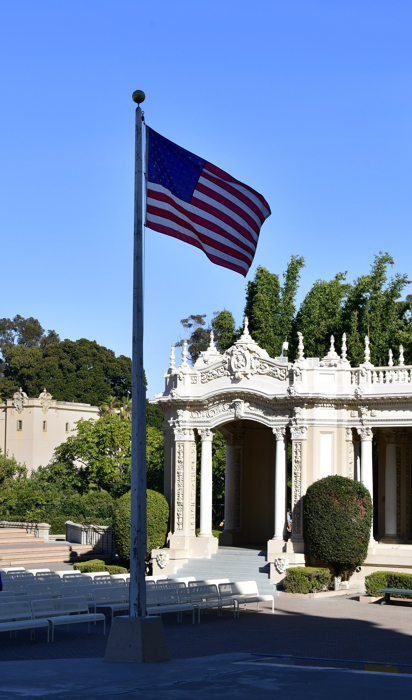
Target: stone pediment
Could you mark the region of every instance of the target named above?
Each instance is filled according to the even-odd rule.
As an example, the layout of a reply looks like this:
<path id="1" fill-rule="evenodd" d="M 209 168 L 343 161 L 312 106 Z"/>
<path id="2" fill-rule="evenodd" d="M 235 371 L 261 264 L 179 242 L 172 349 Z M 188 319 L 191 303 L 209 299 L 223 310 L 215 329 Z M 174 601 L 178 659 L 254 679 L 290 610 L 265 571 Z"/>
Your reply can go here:
<path id="1" fill-rule="evenodd" d="M 245 320 L 244 331 L 240 339 L 222 355 L 215 356 L 207 365 L 204 369 L 199 367 L 200 383 L 205 384 L 216 379 L 223 377 L 229 377 L 234 380 L 249 379 L 256 375 L 264 375 L 272 377 L 280 381 L 286 381 L 288 372 L 287 367 L 273 360 L 264 349 L 260 348 L 250 335 L 248 329 L 248 323 L 246 318 Z"/>

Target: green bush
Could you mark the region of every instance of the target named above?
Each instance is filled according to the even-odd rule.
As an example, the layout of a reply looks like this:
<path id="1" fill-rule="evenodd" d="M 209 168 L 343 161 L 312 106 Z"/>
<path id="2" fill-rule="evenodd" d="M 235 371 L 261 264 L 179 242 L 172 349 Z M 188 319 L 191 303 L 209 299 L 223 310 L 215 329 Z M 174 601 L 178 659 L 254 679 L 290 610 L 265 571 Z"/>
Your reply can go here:
<path id="1" fill-rule="evenodd" d="M 111 575 L 114 574 L 119 574 L 128 573 L 128 569 L 125 567 L 117 565 L 106 565 L 106 571 L 108 571 Z"/>
<path id="2" fill-rule="evenodd" d="M 378 592 L 383 588 L 390 588 L 407 589 L 412 590 L 412 574 L 397 572 L 386 571 L 384 572 L 375 572 L 365 577 L 365 586 L 366 594 L 370 596 L 378 597 L 382 594 Z"/>
<path id="3" fill-rule="evenodd" d="M 304 503 L 304 517 L 307 539 L 310 552 L 313 558 L 327 564 L 332 567 L 336 575 L 352 572 L 355 568 L 363 563 L 367 555 L 372 519 L 372 505 L 369 491 L 360 483 L 347 478 L 335 475 L 316 481 L 308 488 Z"/>
<path id="4" fill-rule="evenodd" d="M 84 562 L 76 563 L 73 565 L 73 569 L 78 570 L 82 573 L 102 572 L 106 571 L 106 565 L 104 561 L 98 559 L 94 559 Z"/>
<path id="5" fill-rule="evenodd" d="M 151 490 L 147 490 L 147 555 L 155 548 L 162 547 L 165 543 L 167 533 L 169 513 L 169 508 L 165 497 L 161 494 Z M 126 561 L 130 560 L 130 502 L 131 494 L 128 492 L 119 498 L 115 505 L 113 516 L 113 530 L 117 553 L 120 559 Z"/>
<path id="6" fill-rule="evenodd" d="M 314 592 L 322 591 L 328 588 L 332 578 L 329 569 L 318 567 L 293 567 L 286 570 L 286 577 L 283 582 L 284 589 L 289 592 L 294 593 L 301 593 L 306 594 Z"/>

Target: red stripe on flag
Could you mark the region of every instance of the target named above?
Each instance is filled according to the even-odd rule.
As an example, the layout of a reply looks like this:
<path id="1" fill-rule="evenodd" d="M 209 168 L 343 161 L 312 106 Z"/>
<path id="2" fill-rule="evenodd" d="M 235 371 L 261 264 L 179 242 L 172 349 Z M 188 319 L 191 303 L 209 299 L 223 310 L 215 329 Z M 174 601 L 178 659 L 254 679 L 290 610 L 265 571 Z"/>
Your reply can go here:
<path id="1" fill-rule="evenodd" d="M 207 179 L 218 187 L 226 191 L 240 201 L 254 213 L 259 219 L 262 225 L 265 219 L 264 213 L 261 208 L 259 208 L 257 204 L 248 197 L 244 193 L 227 182 L 217 178 L 204 169 L 202 173 L 201 177 Z"/>
<path id="2" fill-rule="evenodd" d="M 204 250 L 200 242 L 177 231 L 173 228 L 157 223 L 147 221 L 147 227 L 164 234 L 183 241 L 201 249 L 212 263 L 219 265 L 232 270 L 241 274 L 245 277 L 249 268 L 249 264 L 247 265 L 247 269 L 233 263 L 217 256 L 215 256 Z"/>
<path id="3" fill-rule="evenodd" d="M 209 162 L 206 162 L 204 168 L 208 170 L 212 173 L 226 181 L 230 182 L 234 182 L 244 187 L 256 196 L 261 202 L 264 208 L 268 213 L 266 219 L 271 213 L 270 207 L 264 197 L 251 187 L 229 175 L 229 174 Z"/>
<path id="4" fill-rule="evenodd" d="M 255 254 L 252 251 L 248 256 L 230 246 L 223 243 L 205 234 L 198 231 L 195 226 L 180 218 L 177 213 L 148 204 L 147 208 L 148 220 L 148 224 L 149 226 L 150 215 L 158 217 L 174 223 L 192 233 L 200 242 L 200 243 L 208 246 L 229 256 L 243 261 L 246 265 L 250 265 Z"/>
<path id="5" fill-rule="evenodd" d="M 256 248 L 257 242 L 252 237 L 246 229 L 239 226 L 235 227 L 243 237 L 251 242 L 251 246 L 249 246 L 233 233 L 221 227 L 217 224 L 201 216 L 202 212 L 197 203 L 198 201 L 205 205 L 201 208 L 208 213 L 212 214 L 223 222 L 223 218 L 221 214 L 220 210 L 215 211 L 207 205 L 201 200 L 196 200 L 196 205 L 191 203 L 199 209 L 199 215 L 189 210 L 182 204 L 178 204 L 172 197 L 165 193 L 154 190 L 149 190 L 147 194 L 148 198 L 152 198 L 164 202 L 186 216 L 195 223 L 231 241 L 241 247 L 251 255 L 253 255 Z M 228 225 L 234 228 L 232 219 L 226 216 Z"/>

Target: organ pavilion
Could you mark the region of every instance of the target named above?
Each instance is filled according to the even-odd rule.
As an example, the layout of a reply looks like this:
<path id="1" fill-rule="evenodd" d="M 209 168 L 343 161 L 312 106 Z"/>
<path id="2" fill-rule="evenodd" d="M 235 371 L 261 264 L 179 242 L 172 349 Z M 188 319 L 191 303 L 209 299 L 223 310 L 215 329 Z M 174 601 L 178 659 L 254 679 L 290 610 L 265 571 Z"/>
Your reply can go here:
<path id="1" fill-rule="evenodd" d="M 342 353 L 337 355 L 332 335 L 329 353 L 324 358 L 305 358 L 304 339 L 299 333 L 298 359 L 292 363 L 285 357 L 272 358 L 253 341 L 245 318 L 243 334 L 237 342 L 223 354 L 216 349 L 212 333 L 209 347 L 192 366 L 188 364 L 186 340 L 183 346 L 181 364 L 176 368 L 173 345 L 165 381 L 165 390 L 151 401 L 164 411 L 165 467 L 165 495 L 169 503 L 171 516 L 167 547 L 153 552 L 154 573 L 174 573 L 191 557 L 210 557 L 219 546 L 266 546 L 273 579 L 281 561 L 287 558 L 289 565 L 303 565 L 305 561 L 305 526 L 302 507 L 306 489 L 315 481 L 333 473 L 361 481 L 371 493 L 374 505 L 374 521 L 364 574 L 382 568 L 395 567 L 406 571 L 412 564 L 411 500 L 412 366 L 404 366 L 402 345 L 395 365 L 391 350 L 387 367 L 374 367 L 370 361 L 369 339 L 365 338 L 364 363 L 352 368 L 346 356 L 346 337 L 342 337 Z M 218 541 L 212 534 L 212 438 L 217 429 L 223 434 L 226 444 L 224 531 Z M 286 538 L 285 523 L 287 506 L 292 507 L 293 529 L 290 539 Z M 197 471 L 200 475 L 200 530 L 197 535 Z M 200 464 L 197 459 L 197 441 L 201 444 Z"/>

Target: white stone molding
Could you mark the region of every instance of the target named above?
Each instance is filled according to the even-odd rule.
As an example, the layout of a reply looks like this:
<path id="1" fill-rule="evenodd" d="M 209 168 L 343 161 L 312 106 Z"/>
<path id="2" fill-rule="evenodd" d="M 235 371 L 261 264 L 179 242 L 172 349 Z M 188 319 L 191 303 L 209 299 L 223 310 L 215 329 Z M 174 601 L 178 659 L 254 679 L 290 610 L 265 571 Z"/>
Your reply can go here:
<path id="1" fill-rule="evenodd" d="M 166 567 L 169 562 L 169 554 L 166 552 L 159 552 L 156 556 L 156 562 L 160 569 L 162 569 Z"/>
<path id="2" fill-rule="evenodd" d="M 272 430 L 273 434 L 274 434 L 277 441 L 283 441 L 285 436 L 286 430 L 287 429 L 283 426 L 279 427 L 274 427 Z"/>
<path id="3" fill-rule="evenodd" d="M 347 427 L 345 429 L 345 438 L 347 442 L 353 442 L 353 438 L 352 429 L 353 428 Z"/>
<path id="4" fill-rule="evenodd" d="M 335 340 L 333 334 L 330 338 L 330 348 L 326 356 L 322 358 L 320 363 L 320 367 L 337 367 L 340 362 L 340 358 L 335 349 L 335 344 L 334 346 Z"/>
<path id="5" fill-rule="evenodd" d="M 372 441 L 373 437 L 373 433 L 372 428 L 364 426 L 366 427 L 357 428 L 357 432 L 362 442 L 367 441 Z"/>
<path id="6" fill-rule="evenodd" d="M 300 332 L 297 333 L 298 337 L 298 361 L 302 361 L 305 359 L 304 356 L 304 349 L 303 334 Z"/>
<path id="7" fill-rule="evenodd" d="M 42 411 L 45 413 L 47 412 L 51 405 L 52 399 L 52 395 L 44 388 L 43 392 L 40 393 L 39 397 L 40 403 L 42 407 Z"/>
<path id="8" fill-rule="evenodd" d="M 202 441 L 212 441 L 213 439 L 214 434 L 212 430 L 208 428 L 199 428 L 197 429 Z"/>
<path id="9" fill-rule="evenodd" d="M 281 574 L 285 572 L 289 565 L 289 561 L 287 557 L 279 557 L 274 560 L 274 564 L 277 572 Z"/>
<path id="10" fill-rule="evenodd" d="M 184 526 L 184 516 L 183 518 L 184 510 L 184 451 L 185 447 L 183 442 L 177 442 L 176 447 L 176 486 L 175 484 L 176 492 L 176 530 L 182 531 Z"/>
<path id="11" fill-rule="evenodd" d="M 302 524 L 301 501 L 302 494 L 301 490 L 302 476 L 302 442 L 293 439 L 292 446 L 292 527 L 293 534 L 302 535 Z"/>
<path id="12" fill-rule="evenodd" d="M 307 436 L 307 427 L 305 426 L 291 426 L 290 428 L 292 441 L 302 440 L 306 440 Z"/>
<path id="13" fill-rule="evenodd" d="M 24 405 L 27 403 L 28 398 L 27 394 L 23 391 L 21 387 L 20 387 L 19 391 L 15 392 L 13 396 L 12 402 L 14 407 L 17 411 L 18 413 L 22 413 Z"/>
<path id="14" fill-rule="evenodd" d="M 174 433 L 175 441 L 193 441 L 194 439 L 194 433 L 193 429 L 184 427 L 180 427 L 178 426 L 173 428 Z"/>
<path id="15" fill-rule="evenodd" d="M 398 537 L 402 537 L 402 512 L 401 493 L 402 471 L 402 449 L 400 444 L 397 444 L 396 447 L 396 491 L 397 496 L 396 515 L 396 529 Z"/>
<path id="16" fill-rule="evenodd" d="M 354 447 L 353 442 L 351 439 L 348 443 L 348 478 L 353 480 L 354 478 Z"/>
<path id="17" fill-rule="evenodd" d="M 194 534 L 196 530 L 196 459 L 197 455 L 196 450 L 196 443 L 192 442 L 191 446 L 190 465 L 190 522 L 191 530 Z"/>

